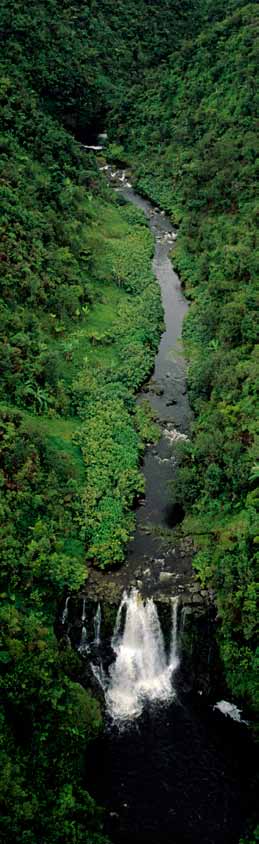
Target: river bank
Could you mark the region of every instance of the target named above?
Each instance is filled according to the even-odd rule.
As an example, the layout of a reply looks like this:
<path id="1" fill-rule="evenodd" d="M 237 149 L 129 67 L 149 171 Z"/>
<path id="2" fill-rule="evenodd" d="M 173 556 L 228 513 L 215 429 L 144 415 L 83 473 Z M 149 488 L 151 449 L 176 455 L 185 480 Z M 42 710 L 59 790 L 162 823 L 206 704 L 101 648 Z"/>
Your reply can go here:
<path id="1" fill-rule="evenodd" d="M 142 469 L 145 480 L 145 494 L 136 510 L 136 529 L 127 549 L 126 559 L 120 570 L 100 572 L 90 564 L 87 585 L 87 597 L 100 600 L 103 595 L 108 602 L 119 600 L 123 590 L 136 585 L 144 595 L 152 595 L 161 600 L 170 600 L 171 594 L 180 595 L 184 604 L 201 605 L 213 601 L 213 592 L 200 588 L 194 577 L 192 566 L 194 547 L 191 537 L 184 536 L 178 528 L 184 513 L 173 502 L 173 490 L 179 460 L 181 444 L 188 440 L 192 415 L 188 401 L 186 383 L 186 368 L 181 339 L 182 324 L 188 305 L 182 291 L 179 279 L 173 269 L 171 258 L 177 236 L 177 232 L 163 212 L 135 192 L 123 170 L 117 170 L 111 165 L 103 165 L 102 169 L 112 185 L 127 202 L 131 202 L 145 213 L 155 242 L 155 252 L 152 267 L 160 286 L 165 323 L 151 377 L 144 384 L 138 397 L 138 403 L 148 400 L 160 429 L 160 436 L 155 445 L 149 445 L 145 452 Z"/>
<path id="2" fill-rule="evenodd" d="M 214 592 L 200 588 L 193 575 L 192 560 L 195 548 L 191 538 L 180 534 L 181 513 L 172 506 L 172 487 L 179 460 L 177 443 L 190 435 L 191 414 L 186 394 L 186 370 L 179 339 L 183 317 L 188 307 L 169 259 L 176 233 L 165 215 L 133 191 L 130 185 L 123 188 L 123 198 L 134 202 L 147 213 L 156 242 L 153 266 L 160 284 L 164 309 L 165 330 L 162 335 L 153 373 L 138 397 L 147 397 L 157 417 L 161 433 L 158 443 L 147 448 L 143 463 L 146 485 L 145 498 L 136 510 L 137 526 L 123 567 L 114 571 L 100 572 L 90 566 L 87 588 L 68 609 L 73 640 L 82 655 L 88 682 L 96 683 L 96 693 L 105 696 L 107 708 L 103 738 L 94 745 L 90 753 L 91 781 L 94 785 L 94 795 L 106 808 L 105 828 L 115 844 L 128 844 L 132 839 L 132 829 L 138 844 L 170 844 L 173 835 L 174 844 L 219 844 L 236 844 L 253 803 L 253 797 L 242 774 L 249 758 L 254 760 L 254 749 L 245 726 L 231 723 L 229 714 L 240 721 L 242 717 L 237 708 L 223 699 L 228 696 L 217 646 Z M 169 666 L 173 653 L 175 659 L 164 690 L 164 675 L 159 679 L 164 659 Z M 148 606 L 156 615 L 156 623 L 150 627 Z M 131 624 L 129 607 L 135 607 Z M 252 784 L 254 775 L 254 761 L 250 770 Z M 100 623 L 96 642 L 96 618 Z M 136 655 L 131 666 L 130 651 Z M 136 699 L 138 683 L 142 691 Z M 157 668 L 150 669 L 157 657 Z M 119 170 L 117 182 L 123 178 Z"/>

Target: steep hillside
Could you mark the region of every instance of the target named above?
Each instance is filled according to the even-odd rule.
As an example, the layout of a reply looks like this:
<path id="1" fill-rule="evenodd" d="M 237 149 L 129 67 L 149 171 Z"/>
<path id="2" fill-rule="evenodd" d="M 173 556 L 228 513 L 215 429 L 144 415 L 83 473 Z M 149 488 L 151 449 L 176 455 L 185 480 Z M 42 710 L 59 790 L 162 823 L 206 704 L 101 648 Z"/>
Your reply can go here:
<path id="1" fill-rule="evenodd" d="M 199 2 L 192 0 L 165 0 L 158 6 L 156 0 L 124 1 L 95 0 L 67 2 L 59 0 L 46 0 L 42 3 L 13 0 L 10 13 L 10 0 L 2 0 L 0 14 L 0 24 L 2 47 L 2 59 L 6 60 L 8 69 L 12 68 L 18 83 L 21 76 L 39 94 L 42 106 L 81 138 L 94 136 L 98 128 L 103 128 L 103 123 L 110 108 L 119 102 L 123 102 L 133 80 L 139 81 L 147 67 L 157 66 L 166 59 L 172 47 L 176 48 L 188 31 L 197 31 L 199 26 Z"/>

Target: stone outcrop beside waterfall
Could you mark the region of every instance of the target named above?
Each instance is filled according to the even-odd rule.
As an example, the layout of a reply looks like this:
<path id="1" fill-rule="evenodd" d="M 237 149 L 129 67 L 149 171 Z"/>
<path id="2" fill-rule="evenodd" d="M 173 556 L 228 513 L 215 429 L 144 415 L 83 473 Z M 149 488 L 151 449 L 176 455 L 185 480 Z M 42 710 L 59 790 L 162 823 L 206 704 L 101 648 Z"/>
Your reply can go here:
<path id="1" fill-rule="evenodd" d="M 194 551 L 192 540 L 187 537 L 181 538 L 174 533 L 173 542 L 168 540 L 168 536 L 151 540 L 152 544 L 157 546 L 157 555 L 152 557 L 147 554 L 132 566 L 130 560 L 126 561 L 121 569 L 102 572 L 93 567 L 89 567 L 89 575 L 87 583 L 87 593 L 89 598 L 95 601 L 102 601 L 113 604 L 120 601 L 123 591 L 128 590 L 133 587 L 139 589 L 144 596 L 149 597 L 153 596 L 156 601 L 170 603 L 171 595 L 178 595 L 182 604 L 191 607 L 195 614 L 203 614 L 207 607 L 213 605 L 216 593 L 211 589 L 204 589 L 197 580 L 192 569 L 192 562 Z"/>

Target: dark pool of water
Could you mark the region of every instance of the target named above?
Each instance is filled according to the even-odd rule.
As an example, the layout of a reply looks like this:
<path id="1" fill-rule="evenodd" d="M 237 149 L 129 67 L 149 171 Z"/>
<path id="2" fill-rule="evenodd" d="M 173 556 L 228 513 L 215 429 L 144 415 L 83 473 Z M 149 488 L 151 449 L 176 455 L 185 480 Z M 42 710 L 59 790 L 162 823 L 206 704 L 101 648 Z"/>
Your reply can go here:
<path id="1" fill-rule="evenodd" d="M 254 771 L 254 752 L 247 728 L 230 720 L 198 700 L 185 700 L 172 703 L 168 708 L 148 712 L 137 722 L 121 733 L 115 727 L 107 726 L 107 731 L 101 740 L 93 745 L 87 760 L 90 791 L 106 809 L 106 830 L 114 844 L 203 844 L 238 844 L 245 822 L 253 804 L 254 797 L 252 787 Z"/>

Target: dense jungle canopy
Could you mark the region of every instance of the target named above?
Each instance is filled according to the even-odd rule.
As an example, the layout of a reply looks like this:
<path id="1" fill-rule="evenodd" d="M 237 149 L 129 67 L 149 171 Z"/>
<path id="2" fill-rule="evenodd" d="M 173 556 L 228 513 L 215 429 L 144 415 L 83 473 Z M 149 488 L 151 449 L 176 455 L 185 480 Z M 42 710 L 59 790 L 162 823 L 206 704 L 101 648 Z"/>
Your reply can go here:
<path id="1" fill-rule="evenodd" d="M 180 229 L 174 260 L 191 305 L 183 333 L 189 361 L 189 395 L 195 418 L 191 444 L 186 444 L 177 487 L 171 493 L 186 509 L 183 530 L 194 537 L 197 550 L 194 565 L 202 584 L 212 584 L 217 596 L 220 647 L 229 688 L 255 709 L 258 704 L 256 637 L 256 552 L 258 540 L 258 464 L 256 460 L 256 266 L 255 235 L 257 3 L 244 4 L 238 0 L 138 0 L 73 0 L 25 0 L 2 0 L 0 10 L 1 50 L 1 255 L 1 395 L 1 624 L 2 628 L 1 717 L 1 841 L 5 844 L 105 844 L 101 813 L 84 787 L 85 745 L 102 727 L 100 703 L 78 681 L 81 663 L 77 653 L 59 646 L 53 631 L 58 604 L 68 591 L 79 589 L 86 579 L 88 559 L 103 568 L 123 561 L 125 546 L 134 529 L 133 502 L 144 491 L 139 459 L 156 432 L 149 410 L 135 404 L 134 394 L 151 371 L 163 324 L 160 294 L 151 269 L 153 242 L 142 212 L 121 203 L 107 186 L 93 155 L 82 147 L 107 127 L 111 141 L 109 155 L 133 167 L 137 188 L 167 211 Z"/>

